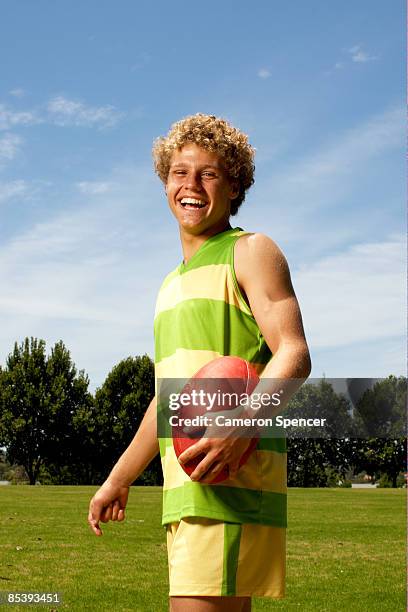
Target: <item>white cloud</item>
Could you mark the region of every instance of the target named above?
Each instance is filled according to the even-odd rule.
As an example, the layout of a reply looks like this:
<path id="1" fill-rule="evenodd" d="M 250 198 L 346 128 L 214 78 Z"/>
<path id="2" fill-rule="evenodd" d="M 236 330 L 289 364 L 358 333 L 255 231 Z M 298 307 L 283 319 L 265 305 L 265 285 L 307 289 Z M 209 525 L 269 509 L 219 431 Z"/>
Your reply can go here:
<path id="1" fill-rule="evenodd" d="M 24 180 L 16 180 L 11 182 L 0 182 L 0 202 L 3 202 L 15 197 L 24 195 L 27 191 L 27 186 Z"/>
<path id="2" fill-rule="evenodd" d="M 14 111 L 7 108 L 4 104 L 0 104 L 0 130 L 8 130 L 17 126 L 21 126 L 34 125 L 42 122 L 42 119 L 33 111 Z"/>
<path id="3" fill-rule="evenodd" d="M 400 336 L 356 344 L 330 348 L 313 348 L 312 355 L 312 376 L 317 377 L 324 375 L 328 377 L 347 378 L 369 378 L 386 377 L 392 374 L 397 376 L 406 374 L 406 365 L 405 361 L 406 347 L 405 336 Z"/>
<path id="4" fill-rule="evenodd" d="M 354 63 L 366 63 L 372 61 L 379 60 L 378 56 L 370 55 L 368 52 L 364 51 L 361 44 L 353 46 L 349 48 L 344 48 L 342 51 L 350 56 L 351 61 Z M 328 70 L 323 73 L 326 76 L 331 76 L 334 72 L 345 68 L 348 62 L 338 61 L 334 64 L 333 68 Z"/>
<path id="5" fill-rule="evenodd" d="M 0 167 L 3 160 L 10 161 L 14 159 L 18 153 L 23 142 L 22 138 L 14 134 L 10 133 L 6 133 L 3 137 L 0 138 Z"/>
<path id="6" fill-rule="evenodd" d="M 3 289 L 0 293 L 0 363 L 4 361 L 14 342 L 31 335 L 44 338 L 49 346 L 61 338 L 70 350 L 78 367 L 83 368 L 89 373 L 93 386 L 100 384 L 113 365 L 126 356 L 145 353 L 153 354 L 153 317 L 156 292 L 172 261 L 176 264 L 179 253 L 176 226 L 171 247 L 168 247 L 171 237 L 165 222 L 159 225 L 150 210 L 160 202 L 166 220 L 166 203 L 159 183 L 150 168 L 130 168 L 115 169 L 105 182 L 115 188 L 101 193 L 95 199 L 77 195 L 76 205 L 65 206 L 64 213 L 46 219 L 5 243 L 0 244 L 0 285 Z"/>
<path id="7" fill-rule="evenodd" d="M 113 184 L 109 182 L 87 181 L 81 181 L 76 184 L 78 190 L 82 193 L 90 195 L 98 195 L 106 193 L 111 190 Z"/>
<path id="8" fill-rule="evenodd" d="M 402 337 L 405 333 L 405 260 L 406 242 L 404 236 L 391 236 L 384 242 L 358 244 L 340 253 L 322 258 L 312 264 L 302 267 L 294 273 L 295 286 L 302 309 L 308 340 L 312 349 L 338 348 L 343 346 L 377 342 L 397 337 Z"/>
<path id="9" fill-rule="evenodd" d="M 393 109 L 370 119 L 362 124 L 345 132 L 341 138 L 326 148 L 321 152 L 302 162 L 298 168 L 298 172 L 292 175 L 291 179 L 293 183 L 306 185 L 335 176 L 352 173 L 356 164 L 361 164 L 387 149 L 399 146 L 402 142 L 401 129 L 404 115 L 402 109 Z"/>
<path id="10" fill-rule="evenodd" d="M 379 57 L 371 55 L 363 50 L 361 45 L 355 45 L 347 50 L 351 57 L 352 61 L 356 63 L 365 63 L 371 61 L 377 60 Z"/>
<path id="11" fill-rule="evenodd" d="M 257 73 L 258 77 L 262 79 L 266 79 L 270 77 L 271 75 L 271 74 L 269 70 L 265 68 L 260 68 Z"/>
<path id="12" fill-rule="evenodd" d="M 403 157 L 405 112 L 403 108 L 395 108 L 371 117 L 349 129 L 335 132 L 329 140 L 311 148 L 307 154 L 298 155 L 295 149 L 287 153 L 288 162 L 280 163 L 278 158 L 265 169 L 249 193 L 234 223 L 250 231 L 261 231 L 275 239 L 284 251 L 292 267 L 299 261 L 310 262 L 324 255 L 342 250 L 352 244 L 366 242 L 374 238 L 381 240 L 387 231 L 393 231 L 399 221 L 403 225 L 403 203 L 405 187 L 402 163 L 400 168 L 394 160 Z"/>
<path id="13" fill-rule="evenodd" d="M 13 89 L 8 92 L 9 94 L 10 95 L 17 98 L 21 98 L 25 96 L 25 90 L 21 88 L 17 88 Z"/>
<path id="14" fill-rule="evenodd" d="M 115 126 L 123 116 L 123 114 L 110 105 L 98 107 L 88 106 L 80 101 L 68 99 L 62 96 L 57 96 L 49 101 L 47 108 L 50 120 L 57 125 L 62 126 L 79 126 L 105 128 Z"/>
<path id="15" fill-rule="evenodd" d="M 96 127 L 101 129 L 111 127 L 117 124 L 123 118 L 124 113 L 120 112 L 113 106 L 109 105 L 94 107 L 87 105 L 81 101 L 71 100 L 62 96 L 57 96 L 50 100 L 46 105 L 46 109 L 38 110 L 15 111 L 4 104 L 0 104 L 0 130 L 9 130 L 19 126 L 25 126 L 34 125 L 42 123 L 50 123 L 61 126 L 73 126 Z"/>
<path id="16" fill-rule="evenodd" d="M 284 168 L 277 169 L 268 180 L 262 184 L 260 197 L 267 202 L 279 202 L 280 208 L 295 207 L 297 213 L 308 213 L 321 207 L 333 206 L 344 198 L 346 193 L 352 192 L 356 180 L 361 181 L 361 173 L 372 161 L 376 157 L 403 146 L 403 131 L 405 120 L 404 108 L 394 108 L 372 117 L 361 124 L 347 130 L 323 145 L 317 150 Z"/>
<path id="17" fill-rule="evenodd" d="M 96 203 L 76 209 L 37 225 L 1 248 L 0 253 L 0 314 L 3 324 L 0 330 L 0 359 L 4 360 L 14 341 L 32 335 L 44 338 L 49 346 L 62 337 L 78 367 L 85 368 L 91 378 L 92 386 L 99 385 L 113 365 L 128 355 L 153 351 L 152 323 L 156 292 L 165 274 L 177 264 L 180 253 L 175 225 L 170 230 L 167 223 L 158 227 L 156 221 L 142 209 L 143 202 L 154 203 L 164 199 L 152 190 L 143 171 L 131 176 L 127 173 L 111 177 L 113 183 L 123 185 L 127 178 L 126 190 L 113 196 L 109 193 L 101 194 Z M 368 354 L 383 342 L 388 343 L 404 333 L 404 238 L 399 236 L 392 236 L 384 242 L 359 244 L 293 271 L 294 284 L 301 306 L 308 340 L 312 352 L 323 356 L 314 375 L 320 376 L 324 370 L 330 376 L 359 375 L 358 364 L 337 372 L 333 366 L 335 354 Z M 375 375 L 394 371 L 386 355 L 377 355 Z M 373 375 L 368 362 L 365 375 Z"/>

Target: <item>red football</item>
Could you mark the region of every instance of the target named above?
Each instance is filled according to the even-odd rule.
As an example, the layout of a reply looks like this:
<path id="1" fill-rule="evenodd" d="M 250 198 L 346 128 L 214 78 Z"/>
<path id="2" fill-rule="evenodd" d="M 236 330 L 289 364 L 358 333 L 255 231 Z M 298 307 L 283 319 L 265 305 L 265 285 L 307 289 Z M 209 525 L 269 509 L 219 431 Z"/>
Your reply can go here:
<path id="1" fill-rule="evenodd" d="M 184 393 L 192 398 L 196 398 L 197 402 L 186 402 L 179 408 L 178 415 L 182 419 L 195 417 L 209 413 L 236 408 L 240 401 L 233 402 L 236 397 L 242 397 L 242 394 L 250 395 L 258 384 L 259 378 L 257 373 L 251 364 L 242 358 L 231 356 L 226 356 L 212 360 L 201 368 L 189 381 L 184 387 L 180 395 Z M 183 426 L 177 427 L 173 425 L 173 445 L 177 457 L 188 448 L 196 443 L 198 439 L 202 437 L 205 427 L 201 431 L 197 429 L 189 436 L 183 430 Z M 250 444 L 240 459 L 240 467 L 244 464 L 256 447 L 258 441 L 257 437 L 251 439 Z M 195 468 L 203 458 L 203 453 L 182 467 L 187 474 L 191 475 Z M 229 475 L 228 469 L 224 468 L 211 482 L 216 483 L 227 479 Z M 231 401 L 230 405 L 222 405 L 216 404 L 216 399 L 221 397 L 219 393 Z M 211 399 L 207 405 L 202 402 L 197 406 L 198 399 L 208 398 L 212 398 L 214 405 L 210 406 Z"/>

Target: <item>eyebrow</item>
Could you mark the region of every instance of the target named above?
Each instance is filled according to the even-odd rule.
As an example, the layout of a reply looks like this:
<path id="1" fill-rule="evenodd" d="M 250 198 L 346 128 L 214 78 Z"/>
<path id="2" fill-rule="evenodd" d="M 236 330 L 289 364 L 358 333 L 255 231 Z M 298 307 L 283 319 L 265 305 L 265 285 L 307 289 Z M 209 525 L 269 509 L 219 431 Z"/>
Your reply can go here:
<path id="1" fill-rule="evenodd" d="M 174 162 L 170 164 L 170 167 L 180 167 L 187 166 L 190 164 L 187 162 Z M 200 169 L 211 168 L 215 169 L 220 171 L 221 167 L 220 165 L 212 164 L 206 164 Z"/>

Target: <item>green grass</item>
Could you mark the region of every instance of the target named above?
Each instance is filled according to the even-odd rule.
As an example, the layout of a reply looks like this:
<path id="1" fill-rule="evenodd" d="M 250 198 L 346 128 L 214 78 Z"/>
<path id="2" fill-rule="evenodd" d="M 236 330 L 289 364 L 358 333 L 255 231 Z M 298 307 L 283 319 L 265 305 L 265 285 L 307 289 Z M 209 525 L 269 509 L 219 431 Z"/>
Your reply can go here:
<path id="1" fill-rule="evenodd" d="M 0 591 L 60 591 L 65 601 L 57 610 L 122 612 L 131 611 L 154 612 L 167 611 L 167 565 L 164 528 L 160 525 L 161 505 L 161 489 L 157 487 L 134 487 L 130 495 L 126 522 L 105 524 L 103 538 L 96 538 L 88 528 L 86 521 L 87 505 L 96 487 L 43 487 L 9 486 L 0 488 Z M 255 599 L 253 611 L 273 610 L 330 611 L 397 612 L 405 610 L 405 490 L 323 489 L 289 489 L 289 506 L 287 597 L 280 601 Z M 53 605 L 32 607 L 12 606 L 8 610 L 54 610 Z"/>

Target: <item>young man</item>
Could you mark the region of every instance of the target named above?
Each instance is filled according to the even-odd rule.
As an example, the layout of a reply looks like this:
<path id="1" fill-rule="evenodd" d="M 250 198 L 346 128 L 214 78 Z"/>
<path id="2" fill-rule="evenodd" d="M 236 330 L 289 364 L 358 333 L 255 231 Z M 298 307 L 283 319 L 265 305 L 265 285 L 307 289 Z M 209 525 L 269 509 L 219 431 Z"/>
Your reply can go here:
<path id="1" fill-rule="evenodd" d="M 310 360 L 298 304 L 292 286 L 286 260 L 274 242 L 263 234 L 249 233 L 231 227 L 230 220 L 244 200 L 246 190 L 253 184 L 254 152 L 245 135 L 220 118 L 198 114 L 174 124 L 166 138 L 158 139 L 153 150 L 156 171 L 164 184 L 170 209 L 178 222 L 184 261 L 166 277 L 158 296 L 155 319 L 155 359 L 156 379 L 189 378 L 203 365 L 222 355 L 234 355 L 250 361 L 265 380 L 303 380 L 310 374 Z M 281 440 L 262 439 L 244 467 L 239 468 L 239 460 L 250 442 L 245 437 L 226 435 L 218 437 L 204 437 L 177 459 L 171 441 L 160 439 L 164 477 L 163 522 L 167 527 L 170 585 L 170 609 L 174 612 L 248 612 L 251 608 L 251 596 L 283 597 L 284 593 L 285 569 L 286 486 L 286 452 Z M 88 521 L 95 534 L 101 536 L 100 521 L 123 520 L 129 487 L 158 452 L 155 399 L 153 399 L 133 440 L 113 469 L 106 481 L 91 500 Z M 204 456 L 189 478 L 182 469 L 181 465 L 200 454 Z M 229 479 L 217 484 L 210 483 L 227 466 Z"/>

